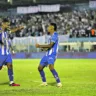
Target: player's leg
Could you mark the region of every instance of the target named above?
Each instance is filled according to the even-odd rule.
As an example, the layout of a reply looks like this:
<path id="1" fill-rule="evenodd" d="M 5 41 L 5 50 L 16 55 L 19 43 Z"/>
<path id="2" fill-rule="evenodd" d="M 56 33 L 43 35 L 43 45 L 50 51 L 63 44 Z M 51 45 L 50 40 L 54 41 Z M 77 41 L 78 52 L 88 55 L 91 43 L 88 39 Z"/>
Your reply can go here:
<path id="1" fill-rule="evenodd" d="M 44 56 L 41 60 L 41 61 L 38 67 L 38 70 L 42 79 L 42 84 L 40 85 L 45 85 L 46 86 L 47 85 L 46 80 L 45 74 L 43 69 L 45 68 L 46 64 L 45 65 L 47 58 L 46 60 L 46 56 Z"/>
<path id="2" fill-rule="evenodd" d="M 45 74 L 43 68 L 44 70 L 44 66 L 40 65 L 38 66 L 38 70 L 41 76 L 43 82 L 46 82 L 46 79 Z"/>
<path id="3" fill-rule="evenodd" d="M 2 68 L 2 66 L 0 66 L 0 71 Z"/>
<path id="4" fill-rule="evenodd" d="M 58 87 L 62 87 L 62 85 L 60 81 L 60 79 L 58 75 L 58 74 L 54 68 L 54 64 L 55 60 L 54 55 L 53 57 L 49 57 L 48 60 L 49 68 L 51 72 L 56 80 L 57 84 Z"/>
<path id="5" fill-rule="evenodd" d="M 8 70 L 8 74 L 10 82 L 10 86 L 20 86 L 20 84 L 16 84 L 14 83 L 14 79 L 13 68 L 11 55 L 8 55 L 7 60 L 6 58 L 6 62 Z"/>
<path id="6" fill-rule="evenodd" d="M 9 80 L 10 80 L 10 84 L 14 83 L 14 80 L 13 69 L 12 63 L 7 63 L 8 72 Z"/>
<path id="7" fill-rule="evenodd" d="M 39 65 L 38 68 L 38 70 L 40 74 L 42 81 L 41 87 L 42 86 L 47 86 L 46 77 L 45 78 L 45 73 L 43 69 L 45 68 L 45 66 Z"/>
<path id="8" fill-rule="evenodd" d="M 60 81 L 60 79 L 58 75 L 58 74 L 54 68 L 54 64 L 49 64 L 49 68 L 55 79 L 57 83 L 58 88 L 59 87 L 62 87 L 62 85 Z"/>

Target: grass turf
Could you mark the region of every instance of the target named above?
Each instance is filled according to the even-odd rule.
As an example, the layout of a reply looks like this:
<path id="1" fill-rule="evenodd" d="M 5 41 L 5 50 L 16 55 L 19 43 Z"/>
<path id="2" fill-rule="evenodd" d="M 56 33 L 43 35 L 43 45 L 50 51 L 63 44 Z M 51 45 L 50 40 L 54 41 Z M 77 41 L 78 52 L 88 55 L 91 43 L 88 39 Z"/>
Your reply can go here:
<path id="1" fill-rule="evenodd" d="M 60 78 L 63 85 L 63 87 L 62 88 L 58 88 L 57 89 L 55 80 L 52 75 L 48 68 L 45 68 L 46 78 L 47 78 L 48 86 L 44 87 L 39 86 L 40 82 L 41 84 L 41 79 L 37 69 L 38 65 L 40 60 L 38 59 L 34 59 L 30 60 L 15 60 L 13 61 L 14 65 L 14 69 L 15 81 L 16 83 L 20 83 L 22 85 L 19 87 L 12 87 L 8 86 L 8 80 L 7 69 L 5 66 L 0 72 L 0 96 L 96 96 L 96 60 L 94 59 L 57 59 L 56 64 L 55 62 L 55 67 L 58 73 Z"/>

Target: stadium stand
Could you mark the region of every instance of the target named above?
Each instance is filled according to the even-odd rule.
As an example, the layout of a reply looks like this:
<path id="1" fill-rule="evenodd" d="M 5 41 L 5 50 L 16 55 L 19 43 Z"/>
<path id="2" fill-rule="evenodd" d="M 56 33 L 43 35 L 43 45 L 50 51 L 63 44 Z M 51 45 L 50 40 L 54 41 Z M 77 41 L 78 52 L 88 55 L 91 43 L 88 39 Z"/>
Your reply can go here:
<path id="1" fill-rule="evenodd" d="M 75 38 L 86 37 L 96 37 L 96 11 L 87 11 L 87 10 L 80 12 L 81 11 L 76 11 L 64 13 L 65 12 L 61 13 L 50 13 L 34 14 L 21 15 L 10 17 L 10 22 L 11 20 L 12 27 L 21 25 L 25 26 L 25 29 L 20 32 L 18 32 L 14 35 L 17 37 L 36 36 L 41 36 L 47 33 L 47 29 L 46 31 L 44 27 L 47 27 L 50 22 L 54 22 L 58 24 L 58 33 L 61 35 L 70 34 L 70 38 L 74 38 L 75 36 Z"/>

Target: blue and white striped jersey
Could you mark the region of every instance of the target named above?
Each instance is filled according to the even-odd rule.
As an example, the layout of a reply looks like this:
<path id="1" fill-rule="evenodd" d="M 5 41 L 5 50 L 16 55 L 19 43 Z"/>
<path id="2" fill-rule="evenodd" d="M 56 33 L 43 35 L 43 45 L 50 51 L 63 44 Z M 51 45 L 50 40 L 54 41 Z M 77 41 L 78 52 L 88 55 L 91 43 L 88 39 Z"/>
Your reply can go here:
<path id="1" fill-rule="evenodd" d="M 0 35 L 0 41 L 4 43 L 2 44 L 0 44 L 0 55 L 6 55 L 10 54 L 10 48 L 11 42 L 9 41 L 8 34 L 7 32 L 1 32 Z"/>
<path id="2" fill-rule="evenodd" d="M 54 44 L 51 49 L 49 49 L 46 55 L 48 56 L 51 55 L 57 55 L 58 51 L 58 44 L 59 46 L 58 41 L 58 34 L 59 33 L 55 32 L 54 33 L 49 39 L 49 43 L 54 42 Z"/>

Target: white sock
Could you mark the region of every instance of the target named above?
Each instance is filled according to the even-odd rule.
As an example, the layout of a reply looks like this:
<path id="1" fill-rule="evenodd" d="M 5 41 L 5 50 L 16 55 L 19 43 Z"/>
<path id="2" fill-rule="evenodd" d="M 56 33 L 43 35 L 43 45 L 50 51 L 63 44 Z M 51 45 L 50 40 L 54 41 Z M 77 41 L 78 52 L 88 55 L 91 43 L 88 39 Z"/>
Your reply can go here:
<path id="1" fill-rule="evenodd" d="M 12 81 L 10 81 L 10 84 L 15 83 Z"/>

